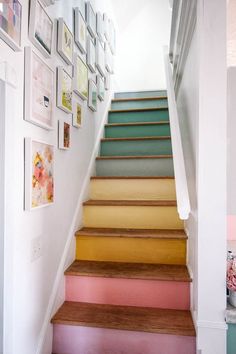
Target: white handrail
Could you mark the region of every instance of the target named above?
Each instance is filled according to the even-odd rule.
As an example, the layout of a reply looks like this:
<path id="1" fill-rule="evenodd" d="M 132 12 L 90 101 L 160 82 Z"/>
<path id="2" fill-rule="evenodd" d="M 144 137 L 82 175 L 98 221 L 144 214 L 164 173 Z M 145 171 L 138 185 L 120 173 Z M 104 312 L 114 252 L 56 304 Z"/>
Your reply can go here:
<path id="1" fill-rule="evenodd" d="M 179 215 L 180 219 L 187 220 L 191 211 L 190 204 L 188 189 L 185 167 L 183 152 L 179 123 L 175 94 L 172 73 L 172 69 L 170 61 L 168 48 L 166 45 L 163 49 L 164 53 L 165 70 L 166 76 L 169 113 L 171 135 L 172 148 L 173 154 L 173 158 L 175 177 L 176 190 L 177 202 L 177 208 Z"/>

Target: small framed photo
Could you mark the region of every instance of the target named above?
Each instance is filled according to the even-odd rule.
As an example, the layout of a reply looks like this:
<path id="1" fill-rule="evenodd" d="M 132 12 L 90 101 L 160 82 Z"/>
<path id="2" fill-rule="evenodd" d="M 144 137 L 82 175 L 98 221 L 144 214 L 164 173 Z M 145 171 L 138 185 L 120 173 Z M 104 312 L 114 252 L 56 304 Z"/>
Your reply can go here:
<path id="1" fill-rule="evenodd" d="M 87 1 L 86 4 L 86 15 L 87 27 L 89 32 L 94 39 L 96 36 L 96 15 L 90 2 L 91 1 Z"/>
<path id="2" fill-rule="evenodd" d="M 25 47 L 25 73 L 24 96 L 24 119 L 27 121 L 37 125 L 48 130 L 52 130 L 54 127 L 54 72 L 30 47 Z"/>
<path id="3" fill-rule="evenodd" d="M 81 127 L 83 116 L 83 104 L 81 104 L 77 98 L 74 98 L 73 101 L 73 109 L 72 124 L 74 127 L 79 128 Z"/>
<path id="4" fill-rule="evenodd" d="M 86 54 L 87 33 L 87 28 L 86 23 L 78 7 L 74 9 L 74 34 L 75 42 L 82 54 Z"/>
<path id="5" fill-rule="evenodd" d="M 70 147 L 71 126 L 70 124 L 64 121 L 59 121 L 58 124 L 59 125 L 58 130 L 58 145 L 59 149 L 66 150 L 68 150 Z"/>
<path id="6" fill-rule="evenodd" d="M 25 209 L 30 211 L 44 207 L 50 205 L 54 203 L 54 146 L 50 144 L 40 141 L 29 138 L 25 138 Z"/>
<path id="7" fill-rule="evenodd" d="M 104 32 L 104 24 L 102 14 L 99 12 L 97 12 L 96 17 L 96 27 L 97 35 L 100 41 L 103 42 L 105 41 Z"/>
<path id="8" fill-rule="evenodd" d="M 15 51 L 21 51 L 21 38 L 22 16 L 22 7 L 21 3 L 17 0 L 10 0 L 8 1 L 0 1 L 0 38 L 4 41 Z"/>
<path id="9" fill-rule="evenodd" d="M 100 101 L 104 101 L 105 95 L 105 86 L 104 79 L 99 75 L 97 75 L 97 95 Z"/>
<path id="10" fill-rule="evenodd" d="M 96 52 L 94 43 L 92 39 L 93 38 L 88 38 L 87 47 L 87 64 L 91 72 L 94 73 L 96 72 Z"/>
<path id="11" fill-rule="evenodd" d="M 53 22 L 47 13 L 43 5 L 40 0 L 31 0 L 30 4 L 29 27 L 29 37 L 31 41 L 41 52 L 46 58 L 50 57 L 52 52 L 53 30 Z"/>
<path id="12" fill-rule="evenodd" d="M 83 100 L 87 100 L 88 98 L 88 70 L 87 66 L 81 58 L 77 55 L 75 55 L 74 58 L 74 92 L 80 96 Z"/>
<path id="13" fill-rule="evenodd" d="M 68 65 L 73 65 L 73 48 L 74 40 L 73 35 L 64 21 L 63 18 L 59 18 L 58 21 L 57 43 L 57 50 L 60 55 Z"/>
<path id="14" fill-rule="evenodd" d="M 97 111 L 97 87 L 94 81 L 93 80 L 89 80 L 89 94 L 88 107 L 93 111 Z"/>
<path id="15" fill-rule="evenodd" d="M 67 113 L 72 113 L 72 102 L 73 82 L 72 78 L 69 74 L 63 67 L 58 67 L 57 70 L 57 107 L 62 109 L 63 110 Z"/>
<path id="16" fill-rule="evenodd" d="M 106 41 L 105 46 L 105 66 L 107 70 L 110 74 L 113 74 L 114 72 L 114 61 L 112 53 L 110 47 Z"/>
<path id="17" fill-rule="evenodd" d="M 110 75 L 108 71 L 106 71 L 106 74 L 104 80 L 105 86 L 105 90 L 109 90 L 110 88 Z"/>
<path id="18" fill-rule="evenodd" d="M 97 37 L 96 42 L 96 65 L 98 70 L 102 76 L 105 76 L 105 56 L 104 49 L 99 39 Z"/>

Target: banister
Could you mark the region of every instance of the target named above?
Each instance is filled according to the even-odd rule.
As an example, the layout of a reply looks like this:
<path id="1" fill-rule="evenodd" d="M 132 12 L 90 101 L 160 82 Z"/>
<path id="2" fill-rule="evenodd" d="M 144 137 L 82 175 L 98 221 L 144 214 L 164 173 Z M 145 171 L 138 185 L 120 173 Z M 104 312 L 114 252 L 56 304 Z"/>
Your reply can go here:
<path id="1" fill-rule="evenodd" d="M 179 215 L 180 219 L 187 220 L 191 211 L 190 204 L 188 189 L 186 174 L 184 159 L 181 137 L 176 101 L 175 96 L 174 86 L 172 74 L 172 67 L 170 61 L 168 47 L 166 46 L 163 48 L 164 54 L 165 72 L 166 76 L 168 101 L 169 113 L 171 136 L 173 155 L 173 159 L 175 175 L 176 192 L 177 200 L 177 208 Z"/>

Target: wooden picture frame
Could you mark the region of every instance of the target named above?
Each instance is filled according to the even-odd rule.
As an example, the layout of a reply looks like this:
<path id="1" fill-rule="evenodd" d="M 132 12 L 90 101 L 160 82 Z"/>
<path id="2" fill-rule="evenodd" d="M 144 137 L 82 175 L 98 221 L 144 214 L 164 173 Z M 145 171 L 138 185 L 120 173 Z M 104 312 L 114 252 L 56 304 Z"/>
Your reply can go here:
<path id="1" fill-rule="evenodd" d="M 72 33 L 69 29 L 63 18 L 59 18 L 58 20 L 57 37 L 57 50 L 60 55 L 68 65 L 73 65 L 73 61 L 74 49 L 73 44 L 74 46 L 74 38 Z"/>
<path id="2" fill-rule="evenodd" d="M 72 102 L 73 84 L 73 80 L 69 73 L 61 66 L 57 68 L 57 107 L 61 109 L 67 113 L 72 113 Z"/>

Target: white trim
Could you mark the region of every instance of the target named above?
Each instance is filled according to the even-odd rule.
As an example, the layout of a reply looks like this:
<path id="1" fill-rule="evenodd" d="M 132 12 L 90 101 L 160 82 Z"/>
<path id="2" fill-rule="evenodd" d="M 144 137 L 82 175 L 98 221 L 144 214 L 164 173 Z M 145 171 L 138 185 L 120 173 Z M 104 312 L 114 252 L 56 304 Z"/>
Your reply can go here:
<path id="1" fill-rule="evenodd" d="M 197 327 L 200 328 L 218 329 L 224 330 L 224 331 L 228 329 L 228 327 L 226 323 L 225 322 L 221 322 L 205 321 L 197 321 Z"/>

